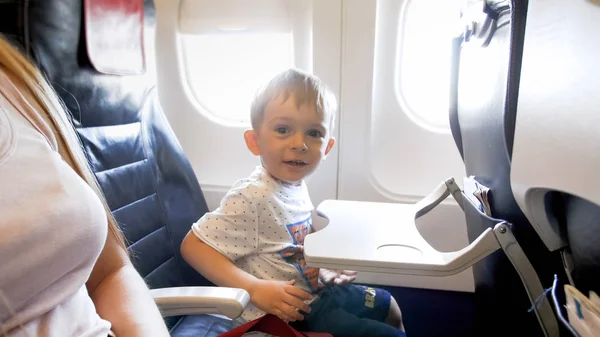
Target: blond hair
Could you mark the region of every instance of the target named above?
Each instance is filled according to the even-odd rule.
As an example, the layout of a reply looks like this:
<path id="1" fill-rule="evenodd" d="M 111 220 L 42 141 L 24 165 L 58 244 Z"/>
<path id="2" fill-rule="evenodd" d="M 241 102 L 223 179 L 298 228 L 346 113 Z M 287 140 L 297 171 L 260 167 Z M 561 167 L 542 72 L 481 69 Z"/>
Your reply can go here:
<path id="1" fill-rule="evenodd" d="M 253 129 L 258 130 L 263 120 L 265 108 L 272 100 L 281 96 L 285 102 L 290 96 L 294 96 L 298 107 L 307 104 L 314 106 L 318 114 L 324 115 L 329 118 L 329 133 L 333 130 L 335 119 L 335 115 L 338 108 L 337 100 L 331 89 L 321 80 L 316 76 L 297 69 L 288 69 L 278 74 L 263 87 L 258 90 L 251 105 L 251 122 Z"/>
<path id="2" fill-rule="evenodd" d="M 102 202 L 106 211 L 109 227 L 121 244 L 124 249 L 125 247 L 123 235 L 116 220 L 113 216 L 109 208 L 105 198 L 84 154 L 81 142 L 77 136 L 72 123 L 66 113 L 66 109 L 48 82 L 39 70 L 21 53 L 0 35 L 0 67 L 15 78 L 20 80 L 25 88 L 42 108 L 44 113 L 49 119 L 57 133 L 56 137 L 62 140 L 66 147 L 67 152 L 73 164 L 73 168 L 81 178 L 85 180 L 98 196 Z"/>

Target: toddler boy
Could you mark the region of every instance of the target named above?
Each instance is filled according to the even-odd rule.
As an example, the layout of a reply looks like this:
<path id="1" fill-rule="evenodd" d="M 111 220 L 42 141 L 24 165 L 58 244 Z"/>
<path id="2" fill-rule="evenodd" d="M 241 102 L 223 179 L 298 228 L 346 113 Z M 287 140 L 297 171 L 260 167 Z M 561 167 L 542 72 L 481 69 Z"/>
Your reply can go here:
<path id="1" fill-rule="evenodd" d="M 334 146 L 336 140 L 331 136 L 338 104 L 331 90 L 316 77 L 295 69 L 290 69 L 275 76 L 256 96 L 251 107 L 252 130 L 245 131 L 244 137 L 247 147 L 255 155 L 260 156 L 261 163 L 248 178 L 237 181 L 224 198 L 217 210 L 206 214 L 194 224 L 182 244 L 182 253 L 186 261 L 209 280 L 220 286 L 241 288 L 247 290 L 252 302 L 242 315 L 244 321 L 254 320 L 269 312 L 304 330 L 330 333 L 336 336 L 404 336 L 400 311 L 396 302 L 387 291 L 351 284 L 356 272 L 319 269 L 306 265 L 303 252 L 304 237 L 313 231 L 311 215 L 314 209 L 304 179 L 312 174 Z"/>

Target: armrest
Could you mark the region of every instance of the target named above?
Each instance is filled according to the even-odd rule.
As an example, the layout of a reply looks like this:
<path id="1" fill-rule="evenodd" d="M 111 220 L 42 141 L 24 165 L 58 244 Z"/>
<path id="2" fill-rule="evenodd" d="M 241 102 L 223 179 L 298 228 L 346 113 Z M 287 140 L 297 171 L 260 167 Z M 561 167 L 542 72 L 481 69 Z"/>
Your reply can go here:
<path id="1" fill-rule="evenodd" d="M 233 319 L 239 317 L 251 299 L 249 295 L 244 289 L 221 287 L 199 287 L 178 287 L 151 289 L 150 291 L 159 309 L 164 317 L 182 315 L 207 314 L 220 314 Z"/>

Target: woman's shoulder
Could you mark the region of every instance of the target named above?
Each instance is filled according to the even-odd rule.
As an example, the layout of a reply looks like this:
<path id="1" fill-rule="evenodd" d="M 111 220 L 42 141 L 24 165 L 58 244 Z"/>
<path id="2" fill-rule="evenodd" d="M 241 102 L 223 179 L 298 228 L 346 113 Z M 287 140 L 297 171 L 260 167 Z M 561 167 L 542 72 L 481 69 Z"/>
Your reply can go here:
<path id="1" fill-rule="evenodd" d="M 10 120 L 18 117 L 22 117 L 28 122 L 28 126 L 32 127 L 45 138 L 52 149 L 57 150 L 58 146 L 52 122 L 47 114 L 23 82 L 17 79 L 16 76 L 4 70 L 0 66 L 0 110 L 4 110 L 4 114 L 6 117 L 6 123 L 10 122 Z"/>

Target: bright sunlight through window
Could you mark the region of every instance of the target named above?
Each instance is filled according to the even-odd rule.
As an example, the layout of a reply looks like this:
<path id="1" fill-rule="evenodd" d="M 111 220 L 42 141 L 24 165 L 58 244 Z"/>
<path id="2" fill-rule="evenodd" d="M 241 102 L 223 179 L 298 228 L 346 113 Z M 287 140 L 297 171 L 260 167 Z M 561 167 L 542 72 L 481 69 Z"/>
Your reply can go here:
<path id="1" fill-rule="evenodd" d="M 294 65 L 291 33 L 220 33 L 214 34 L 182 35 L 187 80 L 193 94 L 205 111 L 227 123 L 249 123 L 249 116 L 250 104 L 254 94 L 258 88 L 277 73 Z"/>
<path id="2" fill-rule="evenodd" d="M 396 92 L 401 103 L 411 118 L 420 125 L 435 131 L 449 131 L 448 111 L 449 107 L 449 84 L 452 28 L 456 19 L 451 13 L 457 13 L 456 2 L 447 0 L 410 0 L 401 14 L 398 45 L 399 61 L 396 67 Z"/>

